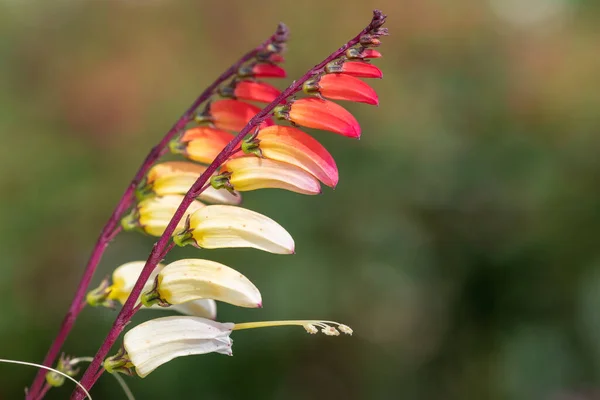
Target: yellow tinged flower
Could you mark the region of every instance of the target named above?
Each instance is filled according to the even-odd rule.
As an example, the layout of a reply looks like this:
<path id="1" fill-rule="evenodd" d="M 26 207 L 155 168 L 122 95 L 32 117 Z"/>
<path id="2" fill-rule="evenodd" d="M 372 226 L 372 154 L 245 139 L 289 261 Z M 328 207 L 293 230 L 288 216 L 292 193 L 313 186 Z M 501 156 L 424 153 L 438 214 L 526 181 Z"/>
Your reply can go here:
<path id="1" fill-rule="evenodd" d="M 321 189 L 319 181 L 310 173 L 294 165 L 279 161 L 251 156 L 246 156 L 232 159 L 226 162 L 221 169 L 222 173 L 229 176 L 228 182 L 233 189 L 240 191 L 248 191 L 267 188 L 276 188 L 283 189 L 302 194 L 313 195 L 321 193 Z"/>
<path id="2" fill-rule="evenodd" d="M 130 230 L 139 229 L 152 236 L 161 236 L 181 202 L 184 196 L 180 195 L 166 195 L 166 196 L 147 198 L 139 202 L 130 214 L 124 217 L 121 223 L 125 230 Z M 194 201 L 189 207 L 178 225 L 176 232 L 184 228 L 187 216 L 206 205 L 198 201 Z"/>
<path id="3" fill-rule="evenodd" d="M 200 259 L 183 259 L 169 264 L 159 272 L 155 291 L 143 296 L 143 300 L 155 296 L 170 304 L 180 304 L 199 299 L 212 299 L 225 302 L 242 307 L 256 308 L 262 306 L 261 294 L 254 284 L 239 272 L 225 265 L 212 261 Z"/>
<path id="4" fill-rule="evenodd" d="M 174 241 L 179 245 L 193 244 L 201 248 L 213 249 L 218 248 L 226 248 L 249 247 L 277 254 L 294 254 L 294 240 L 286 230 L 273 220 L 261 214 L 240 207 L 224 205 L 210 205 L 202 208 L 191 214 L 189 220 L 190 224 L 188 230 L 174 235 Z"/>
<path id="5" fill-rule="evenodd" d="M 138 196 L 143 197 L 154 194 L 160 196 L 175 194 L 186 194 L 190 188 L 197 179 L 206 169 L 206 167 L 195 163 L 183 161 L 171 161 L 158 164 L 152 167 L 149 171 L 144 185 L 138 189 Z M 199 195 L 199 199 L 210 203 L 229 204 L 239 204 L 241 201 L 241 196 L 231 193 L 226 190 L 218 190 L 212 187 L 209 187 Z"/>
<path id="6" fill-rule="evenodd" d="M 107 289 L 107 299 L 119 302 L 122 306 L 129 296 L 146 262 L 147 261 L 132 261 L 124 264 L 118 267 L 113 271 L 112 278 L 112 283 Z M 208 297 L 203 298 L 191 299 L 191 301 L 168 308 L 183 314 L 208 318 L 212 319 L 216 318 L 216 304 L 214 300 Z M 156 277 L 164 268 L 164 264 L 158 264 L 146 283 L 142 292 L 146 292 L 152 289 L 154 285 Z M 154 306 L 153 309 L 165 309 L 164 307 Z"/>

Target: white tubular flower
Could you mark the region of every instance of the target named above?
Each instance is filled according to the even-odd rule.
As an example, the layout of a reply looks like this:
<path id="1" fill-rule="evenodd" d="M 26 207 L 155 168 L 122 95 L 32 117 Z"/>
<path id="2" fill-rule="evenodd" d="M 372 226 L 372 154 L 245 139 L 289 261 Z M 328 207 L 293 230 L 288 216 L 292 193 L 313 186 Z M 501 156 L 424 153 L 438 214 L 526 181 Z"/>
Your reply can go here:
<path id="1" fill-rule="evenodd" d="M 211 205 L 202 208 L 190 215 L 189 222 L 189 229 L 174 235 L 174 242 L 181 246 L 192 244 L 206 249 L 223 248 L 249 247 L 277 254 L 294 254 L 294 240 L 286 230 L 273 220 L 261 214 L 240 207 L 224 205 Z"/>
<path id="2" fill-rule="evenodd" d="M 315 334 L 320 332 L 328 336 L 339 336 L 341 332 L 350 335 L 354 332 L 347 326 L 333 321 L 303 320 L 269 321 L 242 323 L 221 323 L 197 317 L 175 316 L 150 320 L 135 327 L 125 334 L 123 342 L 124 351 L 120 351 L 114 356 L 107 358 L 102 366 L 110 373 L 118 372 L 132 374 L 134 370 L 140 377 L 144 377 L 161 365 L 177 357 L 215 352 L 223 354 L 232 355 L 232 340 L 230 336 L 233 330 L 240 330 L 281 326 L 302 326 L 308 333 Z"/>
<path id="3" fill-rule="evenodd" d="M 212 299 L 225 302 L 242 307 L 256 308 L 262 306 L 261 294 L 254 284 L 239 272 L 225 265 L 213 261 L 198 259 L 184 259 L 172 263 L 166 266 L 159 272 L 155 286 L 153 290 L 143 295 L 142 302 L 146 305 L 150 305 L 155 302 L 173 304 L 185 304 L 190 301 L 201 299 Z"/>
<path id="4" fill-rule="evenodd" d="M 146 262 L 147 261 L 133 261 L 122 265 L 118 267 L 113 271 L 112 278 L 112 284 L 105 282 L 97 289 L 91 291 L 87 297 L 87 302 L 91 305 L 96 306 L 100 305 L 107 306 L 114 306 L 117 302 L 123 305 L 128 298 Z M 167 310 L 171 309 L 183 314 L 214 319 L 216 318 L 216 302 L 208 298 L 198 298 L 183 304 L 179 304 L 169 308 L 161 307 L 157 305 L 152 307 L 153 311 L 154 309 Z M 142 293 L 152 290 L 156 277 L 165 266 L 159 263 L 145 284 Z"/>
<path id="5" fill-rule="evenodd" d="M 231 346 L 233 340 L 229 337 L 235 324 L 231 323 L 221 323 L 206 319 L 197 317 L 172 316 L 155 319 L 145 322 L 135 327 L 126 333 L 123 340 L 128 359 L 140 377 L 144 377 L 161 365 L 177 357 L 215 352 L 232 356 Z"/>

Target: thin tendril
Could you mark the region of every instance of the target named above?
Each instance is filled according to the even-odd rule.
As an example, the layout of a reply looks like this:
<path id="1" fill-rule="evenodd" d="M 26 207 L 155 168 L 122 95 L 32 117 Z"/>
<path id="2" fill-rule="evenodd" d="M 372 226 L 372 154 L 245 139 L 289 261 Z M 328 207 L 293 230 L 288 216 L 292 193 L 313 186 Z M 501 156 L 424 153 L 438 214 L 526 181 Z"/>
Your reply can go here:
<path id="1" fill-rule="evenodd" d="M 70 380 L 76 384 L 85 394 L 90 400 L 92 400 L 91 396 L 84 386 L 72 377 L 56 369 L 39 364 L 22 361 L 5 359 L 0 359 L 0 362 L 31 366 L 43 369 L 54 372 Z"/>
<path id="2" fill-rule="evenodd" d="M 123 390 L 128 400 L 135 400 L 135 397 L 126 382 L 118 373 L 113 373 L 115 374 L 111 374 L 117 381 Z M 71 364 L 75 365 L 81 362 L 91 362 L 93 361 L 93 357 L 78 357 L 80 358 L 75 358 L 71 360 Z"/>

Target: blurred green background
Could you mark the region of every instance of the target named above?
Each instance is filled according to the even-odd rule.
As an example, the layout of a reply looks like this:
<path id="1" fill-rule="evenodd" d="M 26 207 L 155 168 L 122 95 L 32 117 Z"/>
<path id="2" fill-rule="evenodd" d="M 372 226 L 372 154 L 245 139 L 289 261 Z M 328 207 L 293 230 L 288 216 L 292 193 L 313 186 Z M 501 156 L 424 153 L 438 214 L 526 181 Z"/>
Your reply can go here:
<path id="1" fill-rule="evenodd" d="M 287 23 L 292 32 L 286 66 L 289 78 L 276 84 L 282 88 L 358 32 L 370 19 L 372 7 L 381 8 L 389 17 L 379 65 L 385 80 L 370 81 L 380 94 L 380 107 L 346 104 L 363 126 L 363 138 L 356 142 L 323 131 L 314 134 L 336 157 L 342 178 L 337 189 L 312 198 L 274 190 L 246 193 L 244 205 L 278 220 L 296 238 L 297 255 L 285 257 L 248 250 L 206 251 L 176 249 L 167 260 L 200 255 L 237 267 L 261 289 L 265 309 L 251 310 L 219 305 L 220 321 L 321 318 L 343 321 L 355 329 L 354 337 L 308 336 L 300 327 L 235 332 L 234 357 L 210 355 L 177 359 L 146 377 L 127 379 L 138 399 L 600 399 L 600 2 L 589 0 L 382 0 L 378 2 L 307 0 L 302 2 L 260 1 L 184 1 L 0 0 L 0 229 L 2 310 L 0 316 L 0 357 L 41 362 L 65 312 L 98 233 L 144 156 L 204 87 L 243 53 L 270 35 L 279 20 Z M 93 356 L 116 314 L 111 310 L 85 309 L 64 349 L 76 356 Z M 146 257 L 155 239 L 125 232 L 108 249 L 94 283 L 121 263 Z M 0 399 L 19 399 L 36 371 L 28 367 L 0 365 Z M 112 377 L 104 376 L 92 392 L 97 399 L 125 398 Z M 73 386 L 51 390 L 50 399 L 66 399 Z"/>

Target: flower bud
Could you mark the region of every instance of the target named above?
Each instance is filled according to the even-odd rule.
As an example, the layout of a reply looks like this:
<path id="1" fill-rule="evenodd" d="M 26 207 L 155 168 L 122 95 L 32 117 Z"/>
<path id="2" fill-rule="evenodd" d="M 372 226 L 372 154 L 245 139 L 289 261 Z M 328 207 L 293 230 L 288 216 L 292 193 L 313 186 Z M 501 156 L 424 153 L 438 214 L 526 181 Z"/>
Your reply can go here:
<path id="1" fill-rule="evenodd" d="M 360 59 L 379 58 L 383 55 L 378 51 L 374 49 L 362 48 L 349 48 L 345 54 L 348 59 Z"/>
<path id="2" fill-rule="evenodd" d="M 366 62 L 356 61 L 349 61 L 341 63 L 338 61 L 331 61 L 325 68 L 326 73 L 342 73 L 356 77 L 371 78 L 382 78 L 383 76 L 382 72 L 379 68 L 372 64 Z"/>
<path id="3" fill-rule="evenodd" d="M 349 137 L 355 138 L 359 138 L 361 133 L 360 126 L 352 114 L 342 107 L 335 103 L 326 100 L 315 98 L 303 98 L 284 106 L 275 107 L 274 114 L 277 119 L 286 119 L 295 124 L 311 128 L 326 130 Z"/>
<path id="4" fill-rule="evenodd" d="M 229 95 L 238 99 L 250 101 L 254 101 L 266 103 L 270 103 L 278 97 L 280 93 L 278 89 L 264 82 L 252 81 L 245 80 L 234 83 L 234 87 L 226 86 L 221 93 L 223 95 Z"/>
<path id="5" fill-rule="evenodd" d="M 214 101 L 200 114 L 196 115 L 195 120 L 199 123 L 212 123 L 216 128 L 231 131 L 241 131 L 246 125 L 261 109 L 251 104 L 236 100 L 228 99 Z M 263 126 L 273 125 L 271 119 L 267 119 L 263 122 Z"/>
<path id="6" fill-rule="evenodd" d="M 377 94 L 373 88 L 361 80 L 352 76 L 339 73 L 341 74 L 327 74 L 316 79 L 305 82 L 302 89 L 309 94 L 319 94 L 327 98 L 339 100 L 345 100 L 364 103 L 374 105 L 378 105 L 379 103 Z"/>
<path id="7" fill-rule="evenodd" d="M 181 246 L 188 244 L 193 244 L 201 248 L 211 249 L 218 248 L 226 248 L 249 247 L 277 254 L 294 254 L 294 240 L 287 231 L 273 220 L 261 214 L 240 207 L 223 205 L 211 205 L 202 208 L 190 215 L 188 230 L 175 235 L 173 239 L 175 243 Z"/>
<path id="8" fill-rule="evenodd" d="M 148 198 L 141 201 L 137 204 L 131 212 L 122 219 L 121 224 L 125 230 L 140 230 L 152 236 L 161 236 L 182 201 L 184 196 L 180 195 L 164 195 L 166 196 Z M 205 205 L 198 201 L 193 201 L 190 205 L 177 227 L 176 232 L 184 228 L 187 216 Z"/>
<path id="9" fill-rule="evenodd" d="M 181 304 L 200 299 L 212 299 L 243 307 L 253 308 L 262 307 L 262 299 L 259 291 L 253 283 L 237 271 L 225 265 L 213 261 L 198 259 L 183 259 L 169 264 L 159 272 L 154 289 L 150 292 L 143 295 L 143 302 L 156 301 L 174 305 Z"/>
<path id="10" fill-rule="evenodd" d="M 151 168 L 147 175 L 145 183 L 138 190 L 138 197 L 146 197 L 148 194 L 162 196 L 176 194 L 186 194 L 190 188 L 198 178 L 206 169 L 206 167 L 195 163 L 178 161 L 171 161 L 157 164 Z M 211 187 L 209 187 L 201 193 L 198 198 L 211 203 L 230 204 L 239 204 L 242 197 L 226 190 L 217 190 Z"/>
<path id="11" fill-rule="evenodd" d="M 302 194 L 313 195 L 321 193 L 320 185 L 318 181 L 314 176 L 302 169 L 290 164 L 283 162 L 250 156 L 231 159 L 224 164 L 221 169 L 224 174 L 226 174 L 227 180 L 225 184 L 218 179 L 212 182 L 219 182 L 214 186 L 218 188 L 227 186 L 230 189 L 241 191 L 248 191 L 260 189 L 273 188 L 283 189 Z"/>
<path id="12" fill-rule="evenodd" d="M 210 127 L 202 126 L 186 130 L 181 137 L 174 140 L 170 143 L 170 148 L 173 153 L 182 154 L 187 158 L 207 165 L 211 163 L 221 151 L 234 137 L 231 133 Z"/>
<path id="13" fill-rule="evenodd" d="M 248 66 L 242 66 L 238 71 L 238 76 L 242 78 L 248 77 L 259 78 L 283 78 L 287 76 L 286 71 L 281 67 L 277 65 L 270 63 L 258 63 Z"/>

